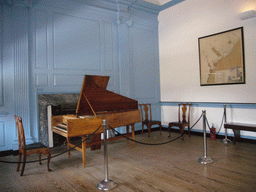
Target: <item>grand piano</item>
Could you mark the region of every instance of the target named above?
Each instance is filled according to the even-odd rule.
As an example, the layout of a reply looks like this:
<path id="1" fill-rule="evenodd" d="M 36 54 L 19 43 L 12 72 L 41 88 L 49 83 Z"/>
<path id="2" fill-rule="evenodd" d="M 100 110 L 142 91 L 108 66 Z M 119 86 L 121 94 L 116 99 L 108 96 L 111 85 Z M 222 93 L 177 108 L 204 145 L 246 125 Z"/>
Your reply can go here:
<path id="1" fill-rule="evenodd" d="M 103 142 L 97 135 L 103 134 L 102 120 L 106 119 L 109 126 L 113 128 L 121 127 L 122 126 L 126 126 L 126 136 L 134 138 L 134 124 L 141 121 L 140 115 L 140 111 L 138 108 L 138 101 L 115 93 L 110 91 L 106 90 L 109 80 L 109 76 L 99 76 L 85 75 L 82 86 L 79 99 L 76 110 L 76 114 L 68 114 L 62 115 L 52 116 L 52 132 L 58 134 L 67 138 L 67 145 L 68 151 L 71 147 L 75 147 L 75 149 L 82 152 L 83 166 L 86 167 L 86 147 L 91 146 L 99 149 L 101 143 Z M 90 135 L 94 133 L 95 131 L 94 138 L 89 142 L 82 142 L 82 144 L 78 146 L 72 143 L 71 138 L 76 137 L 81 137 L 81 141 L 84 141 Z M 123 136 L 116 136 L 112 138 L 107 139 L 112 140 L 123 138 Z M 70 157 L 70 150 L 67 155 Z M 127 143 L 129 146 L 129 141 L 127 138 Z M 129 131 L 131 125 L 131 133 Z M 134 141 L 133 144 L 134 147 Z"/>

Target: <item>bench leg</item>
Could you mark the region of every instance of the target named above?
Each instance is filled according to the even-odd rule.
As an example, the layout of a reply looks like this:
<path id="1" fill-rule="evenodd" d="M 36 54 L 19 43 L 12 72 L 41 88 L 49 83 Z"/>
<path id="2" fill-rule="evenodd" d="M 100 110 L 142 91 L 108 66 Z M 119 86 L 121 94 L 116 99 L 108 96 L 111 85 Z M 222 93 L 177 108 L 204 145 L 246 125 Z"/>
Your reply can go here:
<path id="1" fill-rule="evenodd" d="M 240 130 L 234 130 L 233 128 L 234 135 L 234 139 L 233 143 L 236 144 L 236 141 L 240 141 Z"/>

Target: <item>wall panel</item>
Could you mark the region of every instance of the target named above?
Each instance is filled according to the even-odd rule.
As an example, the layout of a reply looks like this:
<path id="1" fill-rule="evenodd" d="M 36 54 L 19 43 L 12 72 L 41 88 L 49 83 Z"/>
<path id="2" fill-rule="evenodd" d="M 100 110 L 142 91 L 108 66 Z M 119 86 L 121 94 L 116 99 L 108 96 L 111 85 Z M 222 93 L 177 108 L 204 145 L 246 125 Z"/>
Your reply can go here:
<path id="1" fill-rule="evenodd" d="M 39 10 L 35 12 L 35 26 L 36 34 L 35 41 L 36 46 L 35 47 L 35 68 L 38 69 L 47 69 L 48 67 L 48 62 L 47 57 L 48 59 L 47 48 L 47 13 L 48 12 Z"/>
<path id="2" fill-rule="evenodd" d="M 36 74 L 36 86 L 48 86 L 48 75 L 46 74 Z"/>
<path id="3" fill-rule="evenodd" d="M 104 62 L 105 70 L 109 72 L 113 71 L 114 67 L 113 56 L 114 49 L 113 40 L 113 28 L 111 23 L 105 23 L 104 28 L 104 58 L 105 56 Z"/>
<path id="4" fill-rule="evenodd" d="M 0 106 L 4 105 L 3 104 L 3 90 L 4 92 L 3 85 L 3 57 L 2 59 L 3 53 L 3 43 L 1 43 L 0 46 Z M 3 42 L 3 9 L 0 5 L 0 42 Z"/>
<path id="5" fill-rule="evenodd" d="M 0 124 L 0 147 L 4 147 L 5 143 L 5 123 L 1 121 Z"/>
<path id="6" fill-rule="evenodd" d="M 132 41 L 131 47 L 132 51 L 133 68 L 132 68 L 134 75 L 134 86 L 135 98 L 140 99 L 155 101 L 157 101 L 157 92 L 158 88 L 157 79 L 158 74 L 156 58 L 156 54 L 154 44 L 154 33 L 149 30 L 134 28 L 131 35 Z"/>
<path id="7" fill-rule="evenodd" d="M 53 16 L 53 30 L 54 34 L 53 37 L 54 69 L 73 69 L 101 70 L 100 56 L 101 58 L 100 45 L 100 21 L 93 20 L 55 13 Z"/>
<path id="8" fill-rule="evenodd" d="M 80 84 L 82 85 L 84 75 L 80 74 L 82 75 L 70 75 L 60 74 L 58 75 L 54 75 L 54 86 L 65 86 L 80 85 Z"/>

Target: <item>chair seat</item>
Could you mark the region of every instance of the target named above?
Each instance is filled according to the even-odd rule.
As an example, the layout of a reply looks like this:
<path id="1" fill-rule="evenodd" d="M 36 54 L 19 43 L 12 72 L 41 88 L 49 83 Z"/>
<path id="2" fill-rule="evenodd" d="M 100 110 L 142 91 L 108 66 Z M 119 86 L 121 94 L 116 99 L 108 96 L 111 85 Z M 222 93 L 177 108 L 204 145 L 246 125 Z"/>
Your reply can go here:
<path id="1" fill-rule="evenodd" d="M 188 124 L 189 123 L 176 122 L 171 122 L 170 121 L 169 126 L 179 126 L 177 127 L 182 126 L 187 126 Z"/>
<path id="2" fill-rule="evenodd" d="M 49 148 L 47 146 L 43 145 L 43 144 L 38 142 L 38 143 L 27 144 L 26 147 L 27 150 L 35 149 L 44 148 Z"/>
<path id="3" fill-rule="evenodd" d="M 161 124 L 161 121 L 156 121 L 153 120 L 149 121 L 143 121 L 144 124 Z"/>

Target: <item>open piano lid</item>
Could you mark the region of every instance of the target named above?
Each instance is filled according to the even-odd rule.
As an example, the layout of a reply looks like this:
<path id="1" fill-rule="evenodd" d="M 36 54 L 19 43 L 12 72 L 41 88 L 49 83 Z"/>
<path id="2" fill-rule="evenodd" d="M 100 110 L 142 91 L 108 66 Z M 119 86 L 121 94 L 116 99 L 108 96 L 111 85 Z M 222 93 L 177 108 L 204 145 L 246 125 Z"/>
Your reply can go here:
<path id="1" fill-rule="evenodd" d="M 98 111 L 99 112 L 105 112 L 122 111 L 133 110 L 138 109 L 138 101 L 118 94 L 110 91 L 106 90 L 108 84 L 109 78 L 109 76 L 101 76 L 85 75 L 84 77 L 83 84 L 81 90 L 80 96 L 77 107 L 76 112 L 77 116 L 94 115 L 96 115 Z"/>

